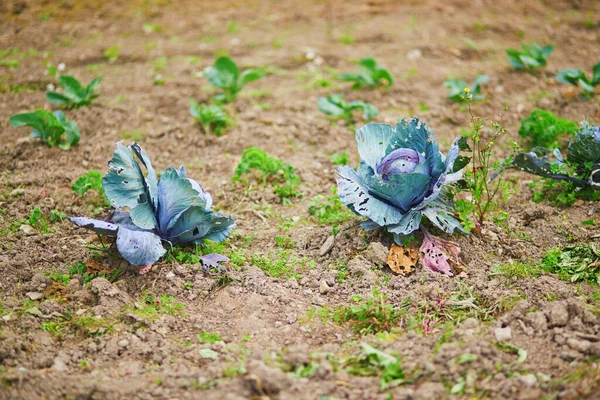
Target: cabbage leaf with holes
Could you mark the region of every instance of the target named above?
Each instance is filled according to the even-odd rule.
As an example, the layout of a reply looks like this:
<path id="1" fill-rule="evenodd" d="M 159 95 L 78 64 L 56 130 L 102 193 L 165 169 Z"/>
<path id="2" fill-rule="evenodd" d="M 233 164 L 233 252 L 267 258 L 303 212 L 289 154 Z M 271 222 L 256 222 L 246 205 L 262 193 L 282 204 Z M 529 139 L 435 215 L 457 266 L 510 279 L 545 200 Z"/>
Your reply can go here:
<path id="1" fill-rule="evenodd" d="M 232 217 L 226 217 L 211 211 L 212 199 L 209 193 L 205 192 L 195 180 L 186 177 L 185 168 L 167 168 L 158 179 L 148 156 L 140 146 L 134 142 L 129 147 L 117 142 L 112 160 L 109 163 L 109 170 L 102 180 L 104 191 L 111 204 L 116 210 L 109 219 L 105 221 L 84 217 L 69 217 L 69 220 L 79 226 L 90 229 L 100 234 L 116 237 L 116 243 L 119 253 L 132 265 L 150 265 L 160 259 L 166 252 L 164 242 L 170 245 L 183 244 L 200 244 L 207 239 L 217 242 L 222 242 L 236 225 Z"/>
<path id="2" fill-rule="evenodd" d="M 465 231 L 454 215 L 454 205 L 447 195 L 449 185 L 459 180 L 462 176 L 462 171 L 455 171 L 454 164 L 459 154 L 459 137 L 455 140 L 446 157 L 441 153 L 432 131 L 415 117 L 409 121 L 403 120 L 394 127 L 386 124 L 370 123 L 357 131 L 356 138 L 359 154 L 362 161 L 356 170 L 348 166 L 338 167 L 338 192 L 342 202 L 357 214 L 369 218 L 362 226 L 367 230 L 384 227 L 394 235 L 395 242 L 400 245 L 415 231 L 419 229 L 423 218 L 428 219 L 433 225 L 446 232 Z"/>

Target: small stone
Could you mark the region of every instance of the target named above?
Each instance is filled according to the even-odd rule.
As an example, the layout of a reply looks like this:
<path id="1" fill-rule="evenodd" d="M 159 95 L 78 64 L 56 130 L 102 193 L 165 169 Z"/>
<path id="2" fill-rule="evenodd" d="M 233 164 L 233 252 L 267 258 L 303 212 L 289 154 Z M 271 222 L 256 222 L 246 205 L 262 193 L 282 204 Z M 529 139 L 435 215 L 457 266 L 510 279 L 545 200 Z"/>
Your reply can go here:
<path id="1" fill-rule="evenodd" d="M 201 357 L 207 359 L 216 360 L 218 357 L 218 353 L 208 348 L 198 350 Z"/>
<path id="2" fill-rule="evenodd" d="M 88 309 L 81 309 L 77 310 L 75 314 L 78 316 L 80 316 L 84 314 L 87 310 Z"/>
<path id="3" fill-rule="evenodd" d="M 321 280 L 319 288 L 321 294 L 324 295 L 328 293 L 330 289 L 330 288 L 325 280 Z"/>
<path id="4" fill-rule="evenodd" d="M 329 253 L 332 249 L 334 245 L 335 241 L 335 236 L 331 235 L 327 239 L 320 248 L 319 253 L 320 256 L 324 256 Z"/>
<path id="5" fill-rule="evenodd" d="M 119 347 L 126 348 L 129 344 L 130 343 L 129 340 L 125 339 L 120 340 L 118 343 L 117 343 Z"/>
<path id="6" fill-rule="evenodd" d="M 67 368 L 66 364 L 65 363 L 60 357 L 56 357 L 54 360 L 54 362 L 52 368 L 56 371 L 61 372 L 66 370 Z"/>
<path id="7" fill-rule="evenodd" d="M 420 58 L 422 57 L 422 53 L 420 49 L 413 49 L 407 52 L 407 58 L 411 60 L 415 60 Z"/>
<path id="8" fill-rule="evenodd" d="M 386 264 L 389 250 L 380 242 L 372 242 L 363 253 L 363 256 L 374 264 L 377 265 L 382 265 Z"/>
<path id="9" fill-rule="evenodd" d="M 527 387 L 532 387 L 536 385 L 537 383 L 537 377 L 533 374 L 527 374 L 519 377 L 519 381 L 524 385 Z"/>
<path id="10" fill-rule="evenodd" d="M 30 300 L 35 301 L 40 299 L 44 297 L 44 294 L 41 292 L 27 292 L 26 295 Z"/>
<path id="11" fill-rule="evenodd" d="M 172 271 L 170 271 L 166 274 L 166 278 L 168 279 L 172 279 L 176 276 L 175 275 Z"/>
<path id="12" fill-rule="evenodd" d="M 504 328 L 496 328 L 494 331 L 495 336 L 497 341 L 501 342 L 509 340 L 512 338 L 512 334 L 511 329 L 510 327 L 506 327 Z"/>
<path id="13" fill-rule="evenodd" d="M 32 236 L 36 234 L 36 230 L 31 226 L 26 224 L 19 226 L 19 230 L 28 236 Z"/>

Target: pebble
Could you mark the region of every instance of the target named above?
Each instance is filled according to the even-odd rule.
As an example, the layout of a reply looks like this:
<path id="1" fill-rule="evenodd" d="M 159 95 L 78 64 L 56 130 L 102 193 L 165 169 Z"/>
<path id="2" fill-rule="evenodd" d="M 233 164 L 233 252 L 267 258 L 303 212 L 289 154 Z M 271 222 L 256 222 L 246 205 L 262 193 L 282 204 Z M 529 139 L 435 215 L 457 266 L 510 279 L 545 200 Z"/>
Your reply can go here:
<path id="1" fill-rule="evenodd" d="M 537 383 L 537 377 L 533 374 L 527 374 L 519 377 L 519 381 L 528 387 L 532 387 L 536 385 Z"/>
<path id="2" fill-rule="evenodd" d="M 26 224 L 19 226 L 19 230 L 28 236 L 32 236 L 36 234 L 36 230 L 31 226 Z"/>
<path id="3" fill-rule="evenodd" d="M 501 342 L 509 340 L 512 338 L 512 332 L 510 327 L 506 327 L 504 328 L 496 328 L 494 332 L 497 341 Z"/>
<path id="4" fill-rule="evenodd" d="M 204 348 L 199 350 L 199 353 L 202 358 L 216 360 L 218 357 L 218 353 L 213 350 L 206 348 Z"/>
<path id="5" fill-rule="evenodd" d="M 126 348 L 129 344 L 130 343 L 129 340 L 125 339 L 123 339 L 121 340 L 117 343 L 119 347 L 121 347 Z"/>
<path id="6" fill-rule="evenodd" d="M 54 363 L 52 367 L 55 371 L 60 371 L 58 372 L 64 371 L 68 368 L 67 367 L 65 363 L 61 358 L 57 357 L 54 359 Z"/>
<path id="7" fill-rule="evenodd" d="M 167 273 L 166 276 L 167 279 L 173 279 L 175 276 L 175 274 L 171 271 Z"/>
<path id="8" fill-rule="evenodd" d="M 422 57 L 422 53 L 420 49 L 413 49 L 409 51 L 408 50 L 407 57 L 408 59 L 413 60 L 418 59 Z"/>
<path id="9" fill-rule="evenodd" d="M 27 292 L 26 295 L 30 300 L 35 301 L 40 299 L 44 297 L 44 294 L 41 292 Z"/>
<path id="10" fill-rule="evenodd" d="M 334 245 L 335 241 L 335 236 L 331 235 L 327 239 L 320 248 L 319 253 L 320 256 L 324 256 L 329 253 L 332 249 Z"/>
<path id="11" fill-rule="evenodd" d="M 320 289 L 320 293 L 324 295 L 328 293 L 330 289 L 330 288 L 325 280 L 321 280 L 319 288 Z"/>

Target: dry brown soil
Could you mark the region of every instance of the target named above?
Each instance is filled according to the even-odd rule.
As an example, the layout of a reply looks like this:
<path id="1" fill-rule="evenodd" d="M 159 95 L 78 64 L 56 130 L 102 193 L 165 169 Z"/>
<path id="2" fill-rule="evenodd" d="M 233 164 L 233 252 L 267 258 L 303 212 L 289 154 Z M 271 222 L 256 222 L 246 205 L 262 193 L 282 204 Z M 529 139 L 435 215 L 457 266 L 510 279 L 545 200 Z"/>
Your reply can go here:
<path id="1" fill-rule="evenodd" d="M 497 265 L 514 261 L 538 264 L 546 249 L 571 243 L 589 242 L 598 229 L 580 223 L 598 215 L 598 204 L 581 202 L 565 210 L 531 202 L 530 176 L 511 174 L 519 192 L 502 208 L 511 215 L 505 227 L 487 224 L 487 234 L 455 238 L 462 248 L 466 271 L 453 279 L 421 269 L 407 277 L 394 275 L 381 261 L 390 243 L 387 237 L 361 235 L 355 221 L 344 224 L 328 254 L 319 253 L 332 231 L 309 217 L 307 207 L 314 196 L 328 193 L 336 178 L 330 154 L 347 150 L 354 166 L 358 161 L 351 129 L 329 121 L 316 109 L 317 97 L 336 92 L 373 103 L 382 111 L 376 121 L 392 123 L 415 114 L 430 124 L 444 149 L 469 122 L 468 113 L 445 99 L 444 79 L 459 76 L 471 82 L 480 72 L 491 76 L 484 101 L 475 105 L 475 113 L 495 119 L 507 107 L 503 120 L 509 134 L 497 146 L 505 153 L 517 136 L 519 121 L 539 106 L 574 120 L 600 120 L 599 97 L 586 101 L 556 82 L 553 75 L 563 67 L 581 67 L 588 71 L 600 58 L 600 7 L 598 1 L 267 1 L 206 1 L 152 0 L 124 2 L 0 0 L 0 50 L 20 49 L 9 57 L 21 60 L 17 68 L 0 65 L 0 228 L 0 365 L 0 399 L 366 399 L 493 398 L 552 399 L 599 398 L 600 320 L 594 312 L 594 287 L 561 281 L 549 274 L 523 279 L 509 278 L 493 273 Z M 204 273 L 197 264 L 159 262 L 147 276 L 139 276 L 112 252 L 96 254 L 86 246 L 99 244 L 93 234 L 63 221 L 49 224 L 49 233 L 6 231 L 11 222 L 26 219 L 34 207 L 80 216 L 92 214 L 94 197 L 79 197 L 70 189 L 75 179 L 93 168 L 104 172 L 116 141 L 137 139 L 152 158 L 156 170 L 181 165 L 212 194 L 221 212 L 234 215 L 239 225 L 229 245 L 249 258 L 230 283 Z M 56 80 L 46 74 L 45 62 L 66 63 L 66 72 L 86 82 L 102 74 L 101 96 L 93 105 L 66 113 L 82 130 L 81 144 L 68 151 L 49 148 L 7 122 L 12 114 L 50 107 L 44 97 L 46 86 Z M 248 86 L 236 103 L 228 108 L 238 122 L 224 137 L 206 136 L 188 114 L 188 97 L 205 102 L 214 94 L 199 72 L 226 50 L 242 67 L 271 66 L 271 75 Z M 267 187 L 245 187 L 230 181 L 243 149 L 256 145 L 292 164 L 301 176 L 303 197 L 283 206 Z M 321 318 L 315 310 L 348 304 L 352 295 L 370 296 L 376 287 L 394 307 L 409 310 L 388 334 L 359 337 L 348 325 Z M 381 391 L 378 376 L 360 377 L 349 375 L 343 360 L 358 353 L 361 340 L 402 359 L 406 383 Z M 386 91 L 354 91 L 331 77 L 355 69 L 354 61 L 371 54 L 397 77 L 394 87 Z M 253 254 L 278 255 L 275 235 L 289 237 L 296 243 L 291 255 L 315 262 L 299 268 L 297 278 L 272 278 L 251 261 Z M 503 49 L 516 47 L 522 42 L 554 43 L 557 47 L 546 68 L 532 75 L 511 70 Z M 109 270 L 126 269 L 114 283 L 99 277 L 84 286 L 81 275 L 62 283 L 51 280 L 52 273 L 65 273 L 78 261 Z M 156 316 L 141 313 L 150 294 L 174 296 L 175 310 L 160 309 Z M 511 329 L 504 341 L 528 352 L 525 360 L 494 343 Z M 198 343 L 198 333 L 216 333 L 223 339 L 212 344 Z M 116 43 L 121 49 L 118 59 L 108 63 L 103 52 Z M 166 69 L 156 72 L 157 57 L 166 57 Z M 158 72 L 165 85 L 153 85 Z M 329 87 L 312 84 L 329 78 Z M 146 21 L 161 29 L 142 29 Z M 346 264 L 348 276 L 337 279 Z M 303 366 L 314 369 L 300 377 Z M 107 217 L 109 210 L 99 210 L 99 217 Z"/>

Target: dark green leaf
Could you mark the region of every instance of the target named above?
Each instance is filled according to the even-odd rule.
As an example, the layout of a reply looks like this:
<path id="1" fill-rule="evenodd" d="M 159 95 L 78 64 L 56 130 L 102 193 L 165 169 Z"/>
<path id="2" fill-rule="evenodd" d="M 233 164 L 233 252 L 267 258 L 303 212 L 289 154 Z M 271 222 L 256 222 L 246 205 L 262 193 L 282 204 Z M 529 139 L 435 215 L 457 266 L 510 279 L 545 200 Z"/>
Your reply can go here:
<path id="1" fill-rule="evenodd" d="M 57 105 L 68 105 L 70 101 L 70 99 L 63 95 L 59 93 L 50 91 L 46 93 L 46 99 L 51 103 Z"/>

